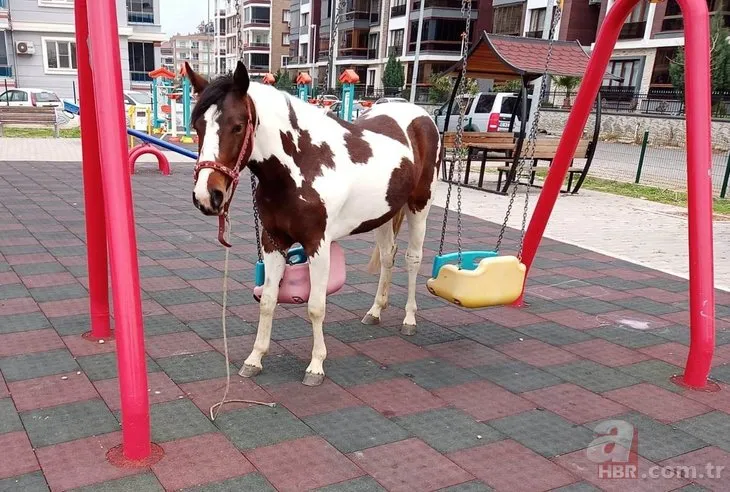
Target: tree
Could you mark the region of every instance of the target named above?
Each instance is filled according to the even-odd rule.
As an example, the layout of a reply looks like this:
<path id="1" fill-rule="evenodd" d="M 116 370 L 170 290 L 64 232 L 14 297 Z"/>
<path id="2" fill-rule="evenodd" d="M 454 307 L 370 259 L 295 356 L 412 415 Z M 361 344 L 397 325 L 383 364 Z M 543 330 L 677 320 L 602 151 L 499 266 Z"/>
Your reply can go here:
<path id="1" fill-rule="evenodd" d="M 563 103 L 563 108 L 570 108 L 572 104 L 571 103 L 571 94 L 574 89 L 580 84 L 581 78 L 576 76 L 557 76 L 552 78 L 557 86 L 565 89 L 566 93 Z"/>
<path id="2" fill-rule="evenodd" d="M 431 74 L 430 78 L 429 101 L 433 103 L 442 103 L 450 98 L 453 88 L 454 80 L 447 75 L 443 75 Z M 477 80 L 466 78 L 466 91 L 470 94 L 476 94 L 479 90 Z"/>
<path id="3" fill-rule="evenodd" d="M 402 89 L 405 83 L 405 76 L 403 64 L 400 60 L 396 58 L 394 53 L 391 52 L 385 67 L 382 79 L 383 85 L 385 89 Z"/>
<path id="4" fill-rule="evenodd" d="M 277 89 L 285 91 L 289 91 L 293 88 L 294 84 L 287 70 L 282 72 L 280 68 L 273 77 L 275 77 L 275 81 L 274 85 Z"/>
<path id="5" fill-rule="evenodd" d="M 522 82 L 518 79 L 515 79 L 500 83 L 494 85 L 494 92 L 516 92 L 521 91 L 522 87 Z"/>
<path id="6" fill-rule="evenodd" d="M 710 38 L 711 76 L 711 86 L 713 92 L 719 92 L 730 91 L 730 45 L 727 40 L 730 35 L 730 30 L 723 25 L 723 16 L 719 15 L 714 15 L 711 20 Z M 677 51 L 673 59 L 670 59 L 669 72 L 670 79 L 674 88 L 680 91 L 684 91 L 684 68 L 685 58 L 684 47 L 680 47 Z M 719 12 L 724 9 L 718 8 Z"/>

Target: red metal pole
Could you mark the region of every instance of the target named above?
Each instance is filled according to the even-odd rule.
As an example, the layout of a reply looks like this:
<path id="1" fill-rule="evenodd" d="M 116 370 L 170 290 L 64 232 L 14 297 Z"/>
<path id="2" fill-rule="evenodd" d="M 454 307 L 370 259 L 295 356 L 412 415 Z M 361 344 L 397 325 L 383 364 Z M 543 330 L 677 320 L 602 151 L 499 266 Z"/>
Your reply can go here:
<path id="1" fill-rule="evenodd" d="M 104 139 L 99 147 L 101 158 L 106 215 L 107 219 L 117 345 L 118 372 L 120 383 L 123 444 L 123 456 L 128 460 L 141 461 L 150 457 L 151 453 L 149 405 L 136 241 L 131 184 L 127 166 L 126 125 L 123 103 L 121 63 L 116 10 L 116 2 L 112 0 L 95 0 L 87 5 L 90 49 L 90 62 L 94 65 L 93 75 L 97 120 L 100 128 L 104 128 Z"/>
<path id="2" fill-rule="evenodd" d="M 685 37 L 687 46 L 685 85 L 687 116 L 688 185 L 690 276 L 691 343 L 683 384 L 695 388 L 706 388 L 714 346 L 714 303 L 712 235 L 712 205 L 710 135 L 709 37 L 708 11 L 704 0 L 679 0 L 685 21 Z M 608 12 L 602 24 L 572 111 L 569 116 L 554 158 L 525 235 L 522 260 L 529 272 L 570 163 L 590 113 L 620 31 L 627 16 L 639 0 L 617 0 Z M 523 304 L 521 296 L 516 304 Z"/>
<path id="3" fill-rule="evenodd" d="M 711 177 L 712 173 L 711 136 L 710 56 L 709 17 L 707 5 L 704 0 L 678 0 L 684 18 L 685 50 L 685 91 L 687 144 L 688 227 L 689 249 L 690 296 L 690 323 L 691 333 L 690 348 L 683 378 L 684 385 L 694 388 L 706 388 L 715 344 L 715 312 L 712 219 L 713 210 Z"/>
<path id="4" fill-rule="evenodd" d="M 112 337 L 109 309 L 106 229 L 104 213 L 104 198 L 102 186 L 101 166 L 99 156 L 99 136 L 96 118 L 96 102 L 94 98 L 94 89 L 86 41 L 88 37 L 87 12 L 87 0 L 76 0 L 75 11 L 79 87 L 80 99 L 85 103 L 81 112 L 82 151 L 83 159 L 83 178 L 86 222 L 87 260 L 89 279 L 89 293 L 91 332 L 84 334 L 84 338 L 91 340 L 108 339 Z"/>

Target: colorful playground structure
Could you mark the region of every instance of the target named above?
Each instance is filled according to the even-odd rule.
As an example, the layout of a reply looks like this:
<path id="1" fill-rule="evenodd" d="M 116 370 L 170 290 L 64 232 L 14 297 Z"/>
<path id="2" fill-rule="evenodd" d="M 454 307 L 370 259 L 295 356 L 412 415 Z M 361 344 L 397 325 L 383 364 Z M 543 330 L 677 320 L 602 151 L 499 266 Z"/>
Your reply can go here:
<path id="1" fill-rule="evenodd" d="M 162 458 L 162 448 L 151 442 L 149 400 L 133 202 L 127 159 L 126 134 L 147 142 L 134 153 L 164 156 L 154 145 L 183 153 L 179 147 L 126 127 L 122 102 L 122 81 L 116 4 L 111 1 L 76 0 L 75 8 L 79 87 L 85 117 L 81 121 L 91 324 L 91 331 L 83 336 L 92 343 L 115 336 L 121 401 L 122 444 L 108 452 L 107 459 L 120 466 L 148 466 Z M 674 380 L 678 384 L 691 389 L 706 391 L 717 388 L 708 378 L 714 350 L 715 332 L 715 310 L 713 276 L 712 207 L 710 142 L 709 25 L 707 4 L 702 0 L 679 0 L 684 18 L 686 50 L 685 75 L 687 98 L 687 144 L 690 280 L 691 343 L 684 374 Z M 524 287 L 551 214 L 599 89 L 611 55 L 624 22 L 639 0 L 616 0 L 603 21 L 584 77 L 535 209 L 525 233 L 521 264 L 525 267 L 523 284 L 514 305 L 521 306 Z M 342 105 L 345 118 L 351 115 L 353 78 L 344 76 Z M 111 330 L 107 280 L 110 267 L 116 330 Z M 154 93 L 169 81 L 166 74 Z M 153 110 L 153 127 L 161 123 Z M 92 71 L 90 49 L 93 50 L 94 66 Z M 193 160 L 197 157 L 193 152 L 185 151 Z"/>

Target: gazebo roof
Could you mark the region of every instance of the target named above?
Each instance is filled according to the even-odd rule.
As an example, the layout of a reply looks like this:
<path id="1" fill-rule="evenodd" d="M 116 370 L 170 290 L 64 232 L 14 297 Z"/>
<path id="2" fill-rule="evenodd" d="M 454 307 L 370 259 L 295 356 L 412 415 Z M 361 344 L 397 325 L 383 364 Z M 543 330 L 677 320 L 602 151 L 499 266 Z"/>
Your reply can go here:
<path id="1" fill-rule="evenodd" d="M 486 78 L 501 81 L 519 79 L 523 77 L 530 80 L 540 77 L 544 71 L 550 42 L 546 39 L 490 34 L 484 31 L 479 40 L 470 50 L 467 60 L 467 76 L 473 78 Z M 583 77 L 589 60 L 589 56 L 578 41 L 566 41 L 554 40 L 549 66 L 547 71 L 549 75 Z M 454 74 L 461 71 L 461 60 L 445 71 L 444 74 Z M 614 77 L 608 73 L 606 77 Z"/>

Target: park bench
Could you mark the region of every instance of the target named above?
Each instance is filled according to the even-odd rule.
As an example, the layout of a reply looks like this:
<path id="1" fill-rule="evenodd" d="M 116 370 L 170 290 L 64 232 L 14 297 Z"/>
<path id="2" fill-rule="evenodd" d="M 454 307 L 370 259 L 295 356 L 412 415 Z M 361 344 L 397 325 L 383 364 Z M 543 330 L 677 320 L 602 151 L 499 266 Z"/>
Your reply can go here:
<path id="1" fill-rule="evenodd" d="M 53 126 L 54 130 L 54 134 L 57 139 L 60 135 L 59 125 L 55 107 L 4 106 L 0 105 L 0 137 L 3 137 L 3 129 L 5 125 L 44 125 Z"/>
<path id="2" fill-rule="evenodd" d="M 537 171 L 544 170 L 548 170 L 555 155 L 560 138 L 538 138 L 535 142 L 535 150 L 532 156 L 530 166 L 530 185 L 533 185 Z M 593 144 L 590 140 L 584 138 L 579 141 L 574 157 L 580 159 L 588 158 Z M 575 174 L 581 174 L 585 171 L 583 166 L 574 166 L 574 161 L 572 161 L 568 171 L 568 176 L 567 191 L 571 190 L 572 185 Z M 503 176 L 511 171 L 513 166 L 503 166 L 498 168 L 498 173 L 497 190 L 501 188 Z M 529 154 L 527 141 L 522 149 L 522 153 Z M 540 166 L 537 164 L 541 161 L 547 161 L 549 165 Z"/>
<path id="3" fill-rule="evenodd" d="M 464 183 L 468 183 L 471 166 L 471 159 L 481 152 L 482 154 L 479 185 L 481 188 L 484 173 L 487 162 L 508 162 L 512 160 L 516 144 L 516 140 L 513 133 L 509 132 L 464 132 L 462 139 L 463 146 L 467 149 Z M 442 161 L 442 178 L 447 181 L 447 163 L 453 162 L 456 157 L 456 132 L 446 132 L 443 136 Z"/>

